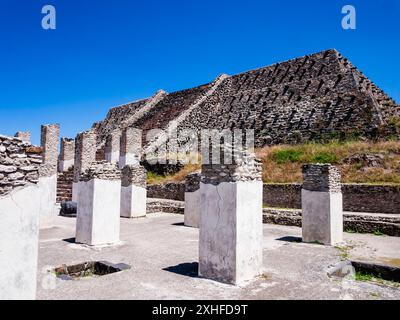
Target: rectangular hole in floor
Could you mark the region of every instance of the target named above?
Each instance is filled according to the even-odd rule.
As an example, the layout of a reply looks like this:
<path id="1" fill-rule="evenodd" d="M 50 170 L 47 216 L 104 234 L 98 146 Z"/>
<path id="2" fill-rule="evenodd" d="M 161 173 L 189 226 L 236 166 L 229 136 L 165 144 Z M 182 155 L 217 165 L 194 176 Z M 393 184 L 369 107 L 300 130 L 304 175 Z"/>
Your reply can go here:
<path id="1" fill-rule="evenodd" d="M 396 282 L 400 282 L 400 268 L 392 266 L 379 264 L 368 263 L 364 262 L 352 261 L 351 263 L 355 270 L 356 274 L 356 279 L 359 277 L 364 279 L 373 278 L 386 280 Z"/>
<path id="2" fill-rule="evenodd" d="M 63 265 L 54 269 L 55 272 L 58 277 L 64 280 L 71 280 L 76 279 L 93 276 L 102 276 L 126 270 L 131 268 L 129 265 L 121 263 L 119 264 L 114 264 L 104 261 L 90 261 L 70 266 Z"/>

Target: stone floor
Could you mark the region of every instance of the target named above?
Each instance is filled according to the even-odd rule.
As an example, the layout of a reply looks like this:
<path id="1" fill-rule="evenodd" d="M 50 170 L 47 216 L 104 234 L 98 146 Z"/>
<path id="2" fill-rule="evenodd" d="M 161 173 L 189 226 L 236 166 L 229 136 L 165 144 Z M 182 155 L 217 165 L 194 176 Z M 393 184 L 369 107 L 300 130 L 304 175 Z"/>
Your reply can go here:
<path id="1" fill-rule="evenodd" d="M 264 275 L 244 286 L 236 287 L 197 277 L 198 245 L 198 229 L 183 227 L 183 215 L 160 213 L 154 213 L 145 218 L 133 220 L 121 219 L 121 244 L 113 247 L 91 248 L 74 243 L 75 218 L 56 217 L 57 227 L 41 230 L 40 241 L 38 280 L 38 299 L 400 299 L 400 286 L 394 283 L 378 284 L 333 278 L 327 277 L 328 270 L 344 259 L 368 260 L 400 266 L 400 238 L 357 234 L 345 234 L 346 244 L 341 248 L 326 247 L 316 244 L 304 244 L 298 242 L 301 232 L 301 228 L 272 225 L 264 225 Z M 63 264 L 75 264 L 93 260 L 100 260 L 116 263 L 125 263 L 133 266 L 130 270 L 99 277 L 88 277 L 71 281 L 61 280 L 48 270 Z"/>

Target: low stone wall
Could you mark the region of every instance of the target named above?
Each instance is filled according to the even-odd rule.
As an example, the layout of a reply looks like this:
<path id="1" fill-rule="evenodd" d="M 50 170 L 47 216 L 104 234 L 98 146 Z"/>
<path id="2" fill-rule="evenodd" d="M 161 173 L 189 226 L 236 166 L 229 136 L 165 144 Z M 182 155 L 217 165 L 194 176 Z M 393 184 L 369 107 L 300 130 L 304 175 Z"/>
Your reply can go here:
<path id="1" fill-rule="evenodd" d="M 372 185 L 350 184 L 344 184 L 342 187 L 344 206 L 344 211 L 357 212 L 363 212 L 400 214 L 400 185 Z"/>
<path id="2" fill-rule="evenodd" d="M 400 215 L 384 214 L 375 214 L 344 212 L 344 230 L 348 232 L 367 233 L 382 233 L 391 236 L 400 237 Z M 263 211 L 263 223 L 272 224 L 302 227 L 302 211 L 298 209 L 281 209 L 265 208 Z"/>
<path id="3" fill-rule="evenodd" d="M 152 185 L 148 185 L 147 196 L 149 198 L 169 199 L 172 200 L 184 201 L 185 185 L 185 183 L 166 183 L 168 184 Z"/>
<path id="4" fill-rule="evenodd" d="M 400 185 L 377 185 L 355 184 L 343 184 L 342 187 L 344 211 L 355 212 L 379 213 L 400 214 Z M 264 184 L 264 205 L 277 208 L 288 208 L 301 209 L 301 194 L 302 184 Z"/>
<path id="5" fill-rule="evenodd" d="M 301 208 L 301 194 L 302 184 L 264 184 L 263 189 L 263 204 L 269 207 L 280 208 L 294 208 L 298 209 Z"/>
<path id="6" fill-rule="evenodd" d="M 354 184 L 343 184 L 342 187 L 344 211 L 355 212 L 379 213 L 396 214 L 400 214 L 400 185 L 376 185 Z M 263 201 L 265 206 L 276 208 L 286 208 L 301 209 L 301 194 L 302 184 L 264 184 L 263 191 Z M 170 183 L 159 185 L 148 185 L 149 197 L 184 201 L 184 197 L 185 187 L 184 183 Z"/>

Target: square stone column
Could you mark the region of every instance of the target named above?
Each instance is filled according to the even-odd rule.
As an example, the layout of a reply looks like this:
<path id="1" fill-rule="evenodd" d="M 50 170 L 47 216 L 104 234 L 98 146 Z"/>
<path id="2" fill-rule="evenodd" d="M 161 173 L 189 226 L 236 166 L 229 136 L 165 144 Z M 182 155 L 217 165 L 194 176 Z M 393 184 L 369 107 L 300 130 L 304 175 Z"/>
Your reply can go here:
<path id="1" fill-rule="evenodd" d="M 120 140 L 121 134 L 119 130 L 115 130 L 107 136 L 106 140 L 105 149 L 105 160 L 111 163 L 117 163 L 119 162 L 120 150 Z"/>
<path id="2" fill-rule="evenodd" d="M 59 171 L 61 172 L 65 172 L 72 168 L 74 166 L 75 148 L 75 139 L 63 138 L 61 140 L 61 148 L 59 160 Z"/>
<path id="3" fill-rule="evenodd" d="M 187 175 L 185 183 L 185 196 L 184 219 L 184 225 L 190 227 L 199 228 L 200 217 L 201 203 L 201 194 L 200 187 L 201 175 L 201 171 L 198 171 Z"/>
<path id="4" fill-rule="evenodd" d="M 208 164 L 202 166 L 201 183 L 201 204 L 199 250 L 199 275 L 203 277 L 226 283 L 237 285 L 254 278 L 262 274 L 262 241 L 263 237 L 262 212 L 262 201 L 263 185 L 261 177 L 261 165 L 254 155 L 243 152 L 232 164 Z"/>
<path id="5" fill-rule="evenodd" d="M 40 228 L 51 226 L 55 217 L 58 214 L 56 208 L 57 178 L 58 151 L 59 137 L 59 130 L 60 128 L 58 124 L 52 124 L 50 125 L 42 125 L 41 130 L 42 166 L 40 166 L 39 173 L 39 180 L 38 184 L 40 191 Z"/>
<path id="6" fill-rule="evenodd" d="M 142 145 L 142 130 L 135 128 L 127 128 L 122 131 L 121 135 L 120 146 L 120 153 L 119 164 L 120 170 L 127 165 L 135 165 L 139 164 L 141 159 Z"/>
<path id="7" fill-rule="evenodd" d="M 94 130 L 89 130 L 78 134 L 75 139 L 75 148 L 74 167 L 74 171 L 73 192 L 72 199 L 74 202 L 78 202 L 79 188 L 79 183 L 80 177 L 92 164 L 96 163 L 96 134 Z"/>
<path id="8" fill-rule="evenodd" d="M 80 177 L 79 188 L 76 228 L 76 242 L 93 246 L 100 245 L 110 245 L 119 243 L 120 227 L 120 212 L 121 176 L 120 171 L 115 164 L 103 163 L 93 165 Z"/>
<path id="9" fill-rule="evenodd" d="M 28 142 L 30 143 L 31 135 L 32 134 L 28 131 L 25 132 L 19 131 L 13 136 L 20 139 L 23 141 Z"/>
<path id="10" fill-rule="evenodd" d="M 121 202 L 120 206 L 121 210 L 121 217 L 131 218 L 135 218 L 142 217 L 146 216 L 146 208 L 147 192 L 146 188 L 147 182 L 147 173 L 144 167 L 137 165 L 127 165 L 122 169 L 121 186 Z"/>
<path id="11" fill-rule="evenodd" d="M 311 243 L 316 242 L 328 245 L 335 245 L 343 241 L 343 200 L 341 191 L 340 174 L 336 167 L 328 164 L 312 164 L 303 166 L 302 208 L 302 230 L 303 242 Z"/>

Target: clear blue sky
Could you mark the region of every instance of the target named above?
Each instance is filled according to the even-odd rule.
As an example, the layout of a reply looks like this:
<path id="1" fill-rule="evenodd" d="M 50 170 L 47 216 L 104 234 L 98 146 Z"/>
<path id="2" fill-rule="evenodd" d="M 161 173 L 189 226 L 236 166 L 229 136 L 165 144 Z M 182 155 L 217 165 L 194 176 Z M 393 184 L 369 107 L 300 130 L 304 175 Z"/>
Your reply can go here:
<path id="1" fill-rule="evenodd" d="M 19 130 L 31 130 L 35 144 L 39 142 L 39 125 L 45 123 L 60 123 L 62 136 L 75 137 L 76 133 L 91 127 L 92 123 L 103 119 L 110 107 L 149 96 L 160 88 L 170 92 L 212 81 L 219 73 L 233 74 L 330 48 L 336 48 L 384 90 L 400 103 L 400 34 L 400 0 L 329 1 L 315 0 L 245 1 L 223 0 L 136 1 L 130 0 L 0 0 L 0 134 L 12 135 Z M 346 4 L 353 4 L 357 10 L 357 31 L 344 31 L 341 27 L 341 7 Z M 47 4 L 53 4 L 57 10 L 57 29 L 45 31 L 41 27 L 41 7 Z"/>

